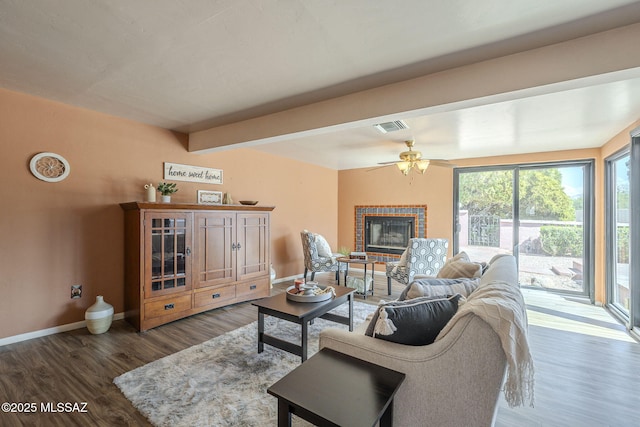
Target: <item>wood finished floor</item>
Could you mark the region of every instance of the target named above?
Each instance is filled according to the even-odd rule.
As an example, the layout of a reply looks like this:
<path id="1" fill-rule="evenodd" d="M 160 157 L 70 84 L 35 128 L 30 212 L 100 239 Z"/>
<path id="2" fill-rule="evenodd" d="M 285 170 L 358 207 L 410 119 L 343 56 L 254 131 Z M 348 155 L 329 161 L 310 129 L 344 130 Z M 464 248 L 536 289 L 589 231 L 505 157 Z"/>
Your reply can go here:
<path id="1" fill-rule="evenodd" d="M 0 426 L 149 426 L 148 421 L 137 412 L 112 382 L 116 376 L 152 361 L 210 339 L 256 320 L 258 310 L 248 302 L 197 315 L 140 334 L 124 321 L 115 321 L 107 334 L 93 335 L 82 329 L 0 347 L 0 402 L 35 402 L 40 410 L 40 403 L 55 402 L 87 402 L 87 413 L 50 413 L 22 414 L 0 413 Z M 628 336 L 622 327 L 601 308 L 591 306 L 577 299 L 525 289 L 524 293 L 528 304 L 530 340 L 536 368 L 536 408 L 509 408 L 501 398 L 496 425 L 501 427 L 534 426 L 636 426 L 640 417 L 640 345 Z M 397 298 L 403 287 L 396 283 L 391 296 L 386 296 L 386 278 L 376 275 L 375 296 L 365 299 L 370 303 Z M 315 278 L 322 283 L 332 283 L 331 274 L 320 274 Z M 288 284 L 275 285 L 273 293 L 281 292 Z M 265 399 L 272 398 L 265 393 Z"/>

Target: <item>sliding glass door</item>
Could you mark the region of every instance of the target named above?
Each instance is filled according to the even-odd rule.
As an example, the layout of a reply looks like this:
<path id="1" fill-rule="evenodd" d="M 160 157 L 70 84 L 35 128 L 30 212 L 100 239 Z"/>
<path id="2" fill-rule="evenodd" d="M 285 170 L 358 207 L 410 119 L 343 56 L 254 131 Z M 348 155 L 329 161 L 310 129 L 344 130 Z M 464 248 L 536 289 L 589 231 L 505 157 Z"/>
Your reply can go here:
<path id="1" fill-rule="evenodd" d="M 606 267 L 607 305 L 615 315 L 621 319 L 636 336 L 640 336 L 640 269 L 639 265 L 640 243 L 640 128 L 631 132 L 631 146 L 605 159 L 606 178 L 605 182 L 606 214 Z"/>
<path id="2" fill-rule="evenodd" d="M 584 208 L 584 184 L 585 174 L 583 165 L 571 165 L 566 167 L 554 166 L 546 166 L 523 168 L 519 171 L 518 249 L 519 261 L 519 277 L 521 285 L 537 287 L 553 290 L 588 293 L 584 286 L 585 247 Z"/>
<path id="3" fill-rule="evenodd" d="M 472 168 L 458 169 L 454 172 L 455 208 L 454 252 L 466 251 L 472 260 L 489 261 L 494 254 L 503 253 L 513 254 L 518 259 L 520 285 L 558 291 L 591 295 L 592 259 L 591 241 L 592 237 L 591 215 L 593 203 L 591 197 L 592 161 L 534 164 L 492 168 Z"/>
<path id="4" fill-rule="evenodd" d="M 606 190 L 607 210 L 606 214 L 607 230 L 607 259 L 606 268 L 608 295 L 608 302 L 612 308 L 618 312 L 623 318 L 628 319 L 630 306 L 629 258 L 630 254 L 629 242 L 630 232 L 630 153 L 628 149 L 612 156 L 606 160 Z"/>

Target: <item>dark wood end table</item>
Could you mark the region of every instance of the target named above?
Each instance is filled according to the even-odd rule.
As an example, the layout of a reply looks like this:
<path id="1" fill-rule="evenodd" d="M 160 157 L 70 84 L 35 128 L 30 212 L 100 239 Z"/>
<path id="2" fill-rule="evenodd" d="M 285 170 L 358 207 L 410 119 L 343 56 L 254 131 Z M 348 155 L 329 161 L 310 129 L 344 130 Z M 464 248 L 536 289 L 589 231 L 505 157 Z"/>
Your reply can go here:
<path id="1" fill-rule="evenodd" d="M 266 390 L 278 399 L 278 427 L 291 426 L 291 413 L 319 426 L 344 426 L 357 427 L 361 426 L 372 427 L 379 421 L 381 427 L 393 426 L 393 400 L 395 395 L 405 378 L 405 374 L 325 348 L 320 351 Z"/>
<path id="2" fill-rule="evenodd" d="M 338 286 L 334 287 L 336 296 L 326 301 L 311 303 L 289 301 L 283 293 L 251 302 L 258 307 L 258 354 L 263 352 L 265 343 L 296 355 L 300 356 L 303 362 L 307 360 L 308 324 L 316 318 L 321 318 L 349 326 L 349 331 L 353 331 L 353 296 L 356 289 Z M 301 344 L 298 345 L 267 334 L 264 330 L 264 315 L 269 315 L 295 323 L 300 324 L 302 328 Z M 345 303 L 349 303 L 348 317 L 327 312 Z"/>

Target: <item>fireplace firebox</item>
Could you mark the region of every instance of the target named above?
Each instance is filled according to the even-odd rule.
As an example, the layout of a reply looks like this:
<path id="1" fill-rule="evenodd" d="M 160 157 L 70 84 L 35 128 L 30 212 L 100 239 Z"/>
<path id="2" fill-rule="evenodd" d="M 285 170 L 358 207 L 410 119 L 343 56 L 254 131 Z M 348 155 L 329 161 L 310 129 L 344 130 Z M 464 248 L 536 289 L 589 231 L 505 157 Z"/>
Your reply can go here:
<path id="1" fill-rule="evenodd" d="M 365 252 L 372 252 L 394 254 L 401 254 L 407 248 L 410 238 L 414 238 L 415 226 L 415 217 L 411 216 L 402 217 L 396 216 L 364 216 L 365 228 Z"/>

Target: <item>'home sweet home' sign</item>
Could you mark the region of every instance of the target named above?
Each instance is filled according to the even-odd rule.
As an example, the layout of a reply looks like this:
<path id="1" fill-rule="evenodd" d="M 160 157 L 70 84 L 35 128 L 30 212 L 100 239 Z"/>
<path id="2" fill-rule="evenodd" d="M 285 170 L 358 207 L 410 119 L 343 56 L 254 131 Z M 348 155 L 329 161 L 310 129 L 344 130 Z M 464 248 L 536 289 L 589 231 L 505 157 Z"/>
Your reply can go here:
<path id="1" fill-rule="evenodd" d="M 217 169 L 179 164 L 164 162 L 164 180 L 184 181 L 211 184 L 223 184 L 223 171 Z"/>

